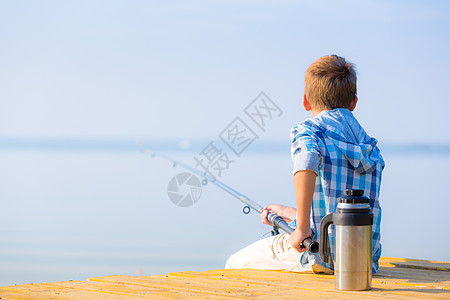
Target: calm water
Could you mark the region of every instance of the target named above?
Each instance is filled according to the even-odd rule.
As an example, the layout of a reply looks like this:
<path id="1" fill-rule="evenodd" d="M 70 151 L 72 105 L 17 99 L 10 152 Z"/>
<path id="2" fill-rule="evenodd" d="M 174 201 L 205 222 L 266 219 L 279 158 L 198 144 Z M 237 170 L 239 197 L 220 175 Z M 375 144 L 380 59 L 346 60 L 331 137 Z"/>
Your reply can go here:
<path id="1" fill-rule="evenodd" d="M 228 256 L 245 245 L 258 239 L 271 229 L 259 222 L 259 216 L 253 212 L 248 216 L 241 213 L 242 206 L 239 201 L 210 184 L 204 187 L 200 200 L 193 206 L 186 208 L 177 207 L 168 200 L 167 184 L 174 175 L 186 171 L 179 167 L 171 168 L 168 162 L 139 152 L 65 151 L 51 151 L 1 150 L 0 191 L 2 216 L 0 220 L 0 285 L 77 279 L 84 280 L 90 277 L 119 274 L 132 275 L 152 275 L 184 270 L 202 270 L 222 268 Z M 384 153 L 387 164 L 382 185 L 381 201 L 384 211 L 382 227 L 383 256 L 390 256 L 450 261 L 450 246 L 448 218 L 450 203 L 446 189 L 449 182 L 450 154 L 428 156 L 416 154 L 404 156 Z M 223 181 L 261 204 L 280 203 L 294 206 L 290 154 L 267 154 L 245 153 L 220 177 Z M 170 155 L 193 164 L 193 154 L 175 153 Z"/>

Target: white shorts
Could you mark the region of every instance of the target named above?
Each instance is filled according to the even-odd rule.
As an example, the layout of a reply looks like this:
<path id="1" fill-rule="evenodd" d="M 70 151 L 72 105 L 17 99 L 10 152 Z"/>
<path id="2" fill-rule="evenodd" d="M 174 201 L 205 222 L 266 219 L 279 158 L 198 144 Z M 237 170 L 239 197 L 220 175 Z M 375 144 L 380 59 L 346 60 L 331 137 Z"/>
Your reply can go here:
<path id="1" fill-rule="evenodd" d="M 302 254 L 296 250 L 290 245 L 289 236 L 288 234 L 280 234 L 278 235 L 262 239 L 246 247 L 232 255 L 228 260 L 225 267 L 227 269 L 235 269 L 246 268 L 272 270 L 281 270 L 295 272 L 307 272 L 311 271 L 312 267 L 304 268 L 300 263 L 300 261 Z"/>

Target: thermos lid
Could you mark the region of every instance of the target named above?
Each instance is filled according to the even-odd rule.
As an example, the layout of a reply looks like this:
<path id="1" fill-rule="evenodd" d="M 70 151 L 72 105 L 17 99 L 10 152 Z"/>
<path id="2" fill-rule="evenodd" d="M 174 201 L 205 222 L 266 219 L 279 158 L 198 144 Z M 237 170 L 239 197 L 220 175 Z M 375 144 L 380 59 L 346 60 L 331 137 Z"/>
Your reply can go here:
<path id="1" fill-rule="evenodd" d="M 346 196 L 363 196 L 364 192 L 364 190 L 359 190 L 360 189 L 356 190 L 345 190 L 344 192 Z"/>
<path id="2" fill-rule="evenodd" d="M 366 204 L 370 203 L 370 199 L 368 197 L 364 196 L 364 190 L 345 190 L 344 192 L 345 196 L 341 196 L 339 199 L 339 203 L 358 204 Z"/>

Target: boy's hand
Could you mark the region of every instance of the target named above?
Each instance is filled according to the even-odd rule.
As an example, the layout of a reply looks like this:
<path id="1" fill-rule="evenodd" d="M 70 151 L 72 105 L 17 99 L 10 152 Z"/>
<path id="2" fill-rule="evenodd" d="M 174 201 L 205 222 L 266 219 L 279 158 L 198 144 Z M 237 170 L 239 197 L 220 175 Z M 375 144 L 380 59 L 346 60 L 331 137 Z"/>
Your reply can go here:
<path id="1" fill-rule="evenodd" d="M 303 252 L 307 250 L 307 247 L 301 246 L 301 243 L 307 238 L 312 236 L 312 232 L 311 229 L 310 229 L 306 231 L 301 231 L 297 228 L 294 232 L 292 232 L 289 239 L 290 239 L 290 243 L 293 248 L 299 252 Z"/>
<path id="2" fill-rule="evenodd" d="M 295 219 L 296 215 L 296 209 L 294 208 L 276 204 L 272 205 L 269 205 L 264 207 L 260 215 L 262 223 L 269 225 L 272 225 L 269 221 L 267 217 L 270 211 L 275 214 L 283 218 L 286 222 L 290 222 Z"/>

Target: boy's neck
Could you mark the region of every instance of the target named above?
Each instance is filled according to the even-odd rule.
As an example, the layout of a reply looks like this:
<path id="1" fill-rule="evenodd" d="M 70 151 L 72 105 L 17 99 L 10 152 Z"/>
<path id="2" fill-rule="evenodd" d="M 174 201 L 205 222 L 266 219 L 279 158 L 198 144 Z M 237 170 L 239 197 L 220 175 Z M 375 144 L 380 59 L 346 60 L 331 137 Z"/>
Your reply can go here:
<path id="1" fill-rule="evenodd" d="M 313 116 L 314 117 L 315 117 L 323 111 L 327 110 L 329 109 L 319 108 L 313 107 L 308 100 L 306 94 L 304 94 L 303 99 L 303 105 L 306 111 L 311 111 Z M 358 97 L 355 95 L 353 100 L 348 108 L 352 112 L 355 108 L 358 101 Z"/>
<path id="2" fill-rule="evenodd" d="M 327 110 L 325 109 L 311 109 L 311 110 L 313 117 L 315 117 L 323 111 Z"/>

